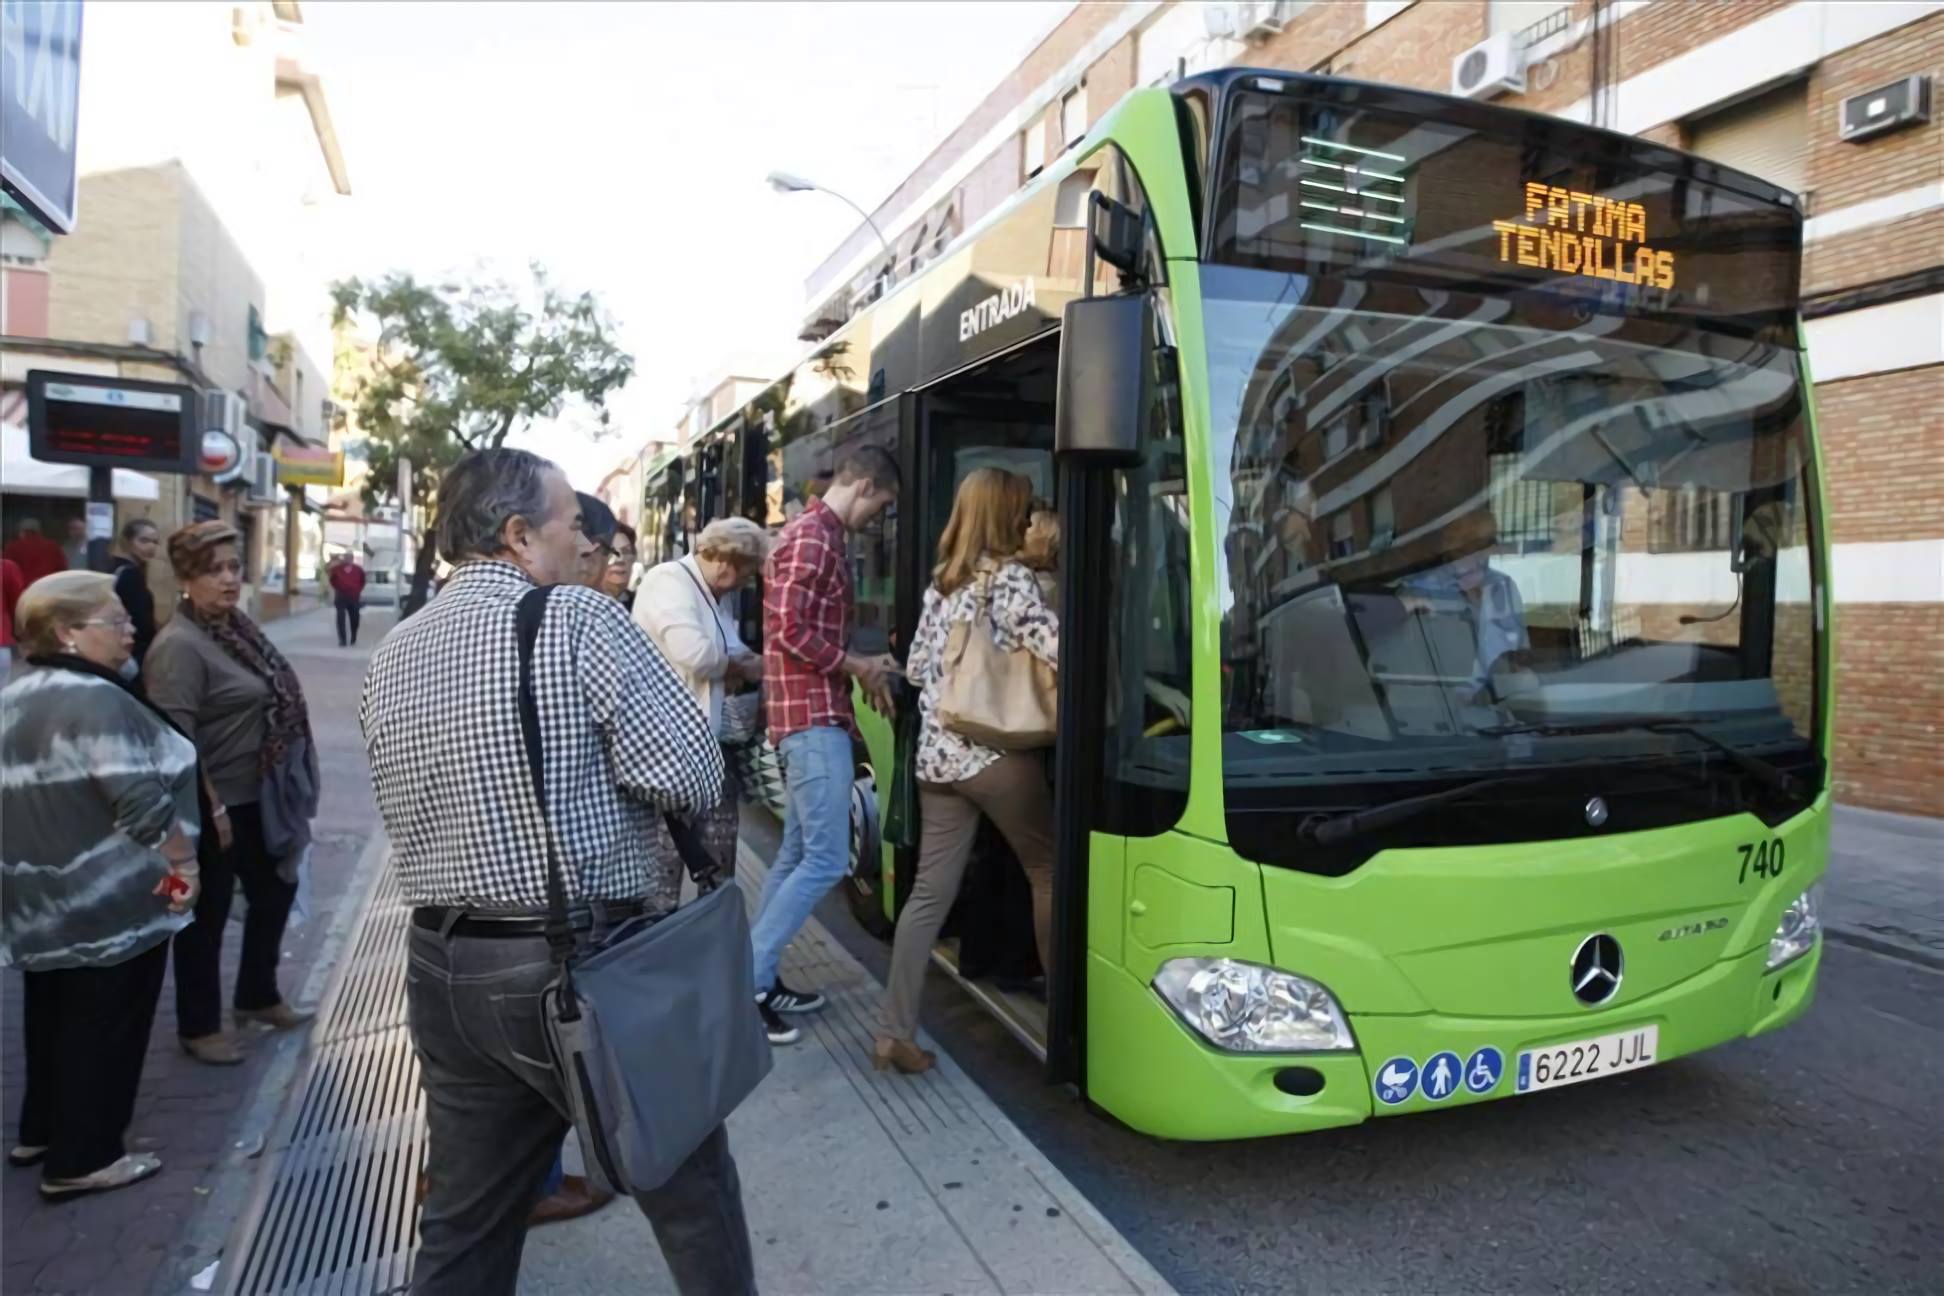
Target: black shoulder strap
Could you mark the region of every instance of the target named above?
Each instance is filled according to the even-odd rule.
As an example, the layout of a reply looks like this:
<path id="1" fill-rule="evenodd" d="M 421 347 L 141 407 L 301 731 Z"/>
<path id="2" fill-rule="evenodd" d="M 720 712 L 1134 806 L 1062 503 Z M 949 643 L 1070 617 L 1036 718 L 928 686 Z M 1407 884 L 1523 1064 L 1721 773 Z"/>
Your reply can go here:
<path id="1" fill-rule="evenodd" d="M 546 847 L 548 914 L 546 933 L 549 947 L 557 964 L 571 957 L 573 941 L 564 877 L 547 811 L 542 737 L 533 677 L 533 657 L 551 586 L 538 586 L 521 597 L 517 613 L 519 651 L 518 662 L 518 709 L 527 762 L 539 808 Z"/>

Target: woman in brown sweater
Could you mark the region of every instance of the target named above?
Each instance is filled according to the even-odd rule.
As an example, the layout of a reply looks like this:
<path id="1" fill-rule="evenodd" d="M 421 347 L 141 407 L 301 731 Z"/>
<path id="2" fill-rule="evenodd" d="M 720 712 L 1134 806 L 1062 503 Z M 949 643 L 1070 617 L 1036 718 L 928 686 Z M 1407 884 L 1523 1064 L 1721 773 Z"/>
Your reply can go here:
<path id="1" fill-rule="evenodd" d="M 291 1030 L 310 1019 L 283 1001 L 276 980 L 283 934 L 296 891 L 296 877 L 317 803 L 316 761 L 303 691 L 290 664 L 239 607 L 243 573 L 236 531 L 222 522 L 210 521 L 183 527 L 168 538 L 168 554 L 184 596 L 152 644 L 142 670 L 147 692 L 194 743 L 220 804 L 213 812 L 230 823 L 231 843 L 216 866 L 206 866 L 195 921 L 174 940 L 178 1030 L 185 1051 L 208 1065 L 235 1065 L 243 1055 L 221 1026 L 221 948 L 235 884 L 240 881 L 248 904 L 234 1003 L 237 1025 Z"/>

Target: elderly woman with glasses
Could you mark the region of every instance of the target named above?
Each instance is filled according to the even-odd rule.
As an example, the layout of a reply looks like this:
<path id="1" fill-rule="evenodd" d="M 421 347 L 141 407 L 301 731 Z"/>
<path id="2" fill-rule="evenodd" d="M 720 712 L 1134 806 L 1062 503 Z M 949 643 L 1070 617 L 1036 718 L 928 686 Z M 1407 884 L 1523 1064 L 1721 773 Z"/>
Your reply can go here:
<path id="1" fill-rule="evenodd" d="M 161 1162 L 149 1153 L 126 1154 L 123 1139 L 134 1105 L 172 937 L 189 922 L 200 873 L 197 852 L 203 816 L 195 748 L 121 673 L 137 635 L 108 574 L 75 571 L 46 576 L 25 590 L 16 607 L 18 638 L 27 663 L 0 693 L 0 834 L 0 964 L 23 969 L 26 1079 L 13 1165 L 44 1164 L 40 1193 L 50 1199 L 124 1187 L 156 1174 Z"/>
<path id="2" fill-rule="evenodd" d="M 292 1030 L 311 1018 L 283 1001 L 276 982 L 282 941 L 318 801 L 317 762 L 303 689 L 290 664 L 241 608 L 242 571 L 237 532 L 219 520 L 188 525 L 169 536 L 166 550 L 184 596 L 153 642 L 142 671 L 148 694 L 195 744 L 219 800 L 215 815 L 229 826 L 230 846 L 208 871 L 194 925 L 175 940 L 177 1030 L 186 1053 L 207 1065 L 235 1065 L 244 1059 L 235 1041 L 222 1032 L 221 949 L 235 886 L 240 881 L 248 904 L 233 1009 L 238 1026 Z"/>

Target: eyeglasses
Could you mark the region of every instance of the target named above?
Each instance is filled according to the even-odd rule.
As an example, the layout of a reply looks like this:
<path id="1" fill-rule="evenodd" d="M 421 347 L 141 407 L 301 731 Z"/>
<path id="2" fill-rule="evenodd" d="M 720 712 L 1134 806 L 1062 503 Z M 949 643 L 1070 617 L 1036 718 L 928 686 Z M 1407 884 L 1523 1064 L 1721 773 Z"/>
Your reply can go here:
<path id="1" fill-rule="evenodd" d="M 130 630 L 134 627 L 132 619 L 125 615 L 116 617 L 94 618 L 77 623 L 82 626 L 100 626 L 112 628 L 119 630 Z"/>

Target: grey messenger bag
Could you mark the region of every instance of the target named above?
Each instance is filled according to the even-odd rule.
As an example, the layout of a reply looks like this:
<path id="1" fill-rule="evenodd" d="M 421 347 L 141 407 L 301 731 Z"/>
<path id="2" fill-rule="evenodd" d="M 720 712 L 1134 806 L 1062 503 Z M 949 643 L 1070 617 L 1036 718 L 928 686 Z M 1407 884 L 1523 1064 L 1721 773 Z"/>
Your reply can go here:
<path id="1" fill-rule="evenodd" d="M 592 1179 L 619 1193 L 638 1194 L 661 1186 L 756 1087 L 772 1066 L 769 1042 L 754 1004 L 751 942 L 741 891 L 730 877 L 718 889 L 661 917 L 641 916 L 591 936 L 586 947 L 578 949 L 568 910 L 564 877 L 547 814 L 541 735 L 533 676 L 533 654 L 551 586 L 528 591 L 519 604 L 519 709 L 524 745 L 547 839 L 547 939 L 559 972 L 540 999 L 546 1034 Z M 685 864 L 703 863 L 707 856 L 690 825 L 668 814 L 666 823 Z"/>

